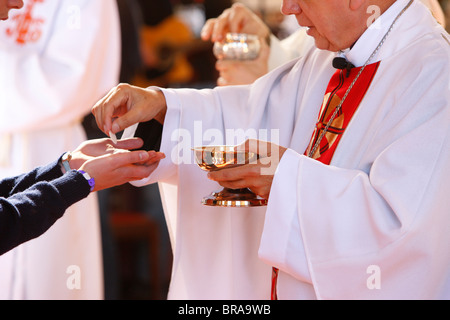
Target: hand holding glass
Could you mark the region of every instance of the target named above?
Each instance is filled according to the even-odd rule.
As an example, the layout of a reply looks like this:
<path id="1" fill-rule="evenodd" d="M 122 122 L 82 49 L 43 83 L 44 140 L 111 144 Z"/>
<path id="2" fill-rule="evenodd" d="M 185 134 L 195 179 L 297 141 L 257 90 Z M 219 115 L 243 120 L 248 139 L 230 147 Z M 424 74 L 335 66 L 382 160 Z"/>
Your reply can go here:
<path id="1" fill-rule="evenodd" d="M 213 49 L 214 54 L 218 59 L 229 60 L 253 60 L 257 58 L 259 54 L 261 48 L 261 44 L 258 36 L 254 35 L 247 34 L 241 33 L 227 33 L 225 39 L 219 42 L 215 42 Z"/>

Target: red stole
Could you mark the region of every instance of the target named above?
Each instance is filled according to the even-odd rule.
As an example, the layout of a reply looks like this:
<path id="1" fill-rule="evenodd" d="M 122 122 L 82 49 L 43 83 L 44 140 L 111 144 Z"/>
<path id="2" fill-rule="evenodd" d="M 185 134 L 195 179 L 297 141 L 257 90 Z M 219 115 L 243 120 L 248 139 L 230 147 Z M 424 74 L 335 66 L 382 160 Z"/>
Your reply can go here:
<path id="1" fill-rule="evenodd" d="M 378 69 L 380 61 L 366 66 L 350 91 L 343 104 L 320 143 L 320 145 L 311 157 L 325 164 L 330 164 L 331 160 L 339 142 L 349 123 L 365 95 Z M 308 156 L 331 118 L 336 108 L 340 103 L 349 87 L 360 71 L 362 67 L 352 68 L 348 76 L 346 70 L 336 70 L 327 87 L 314 131 L 308 147 L 304 154 Z M 273 267 L 272 278 L 272 285 L 271 300 L 277 300 L 276 285 L 278 274 L 278 269 Z"/>
<path id="2" fill-rule="evenodd" d="M 340 110 L 320 143 L 320 146 L 311 157 L 325 164 L 330 164 L 333 155 L 344 132 L 366 93 L 377 71 L 380 62 L 367 65 L 349 93 Z M 346 76 L 346 71 L 337 70 L 329 82 L 315 128 L 310 143 L 304 155 L 308 155 L 325 128 L 336 108 L 340 103 L 345 94 L 352 82 L 360 71 L 361 67 L 352 69 L 348 78 Z"/>

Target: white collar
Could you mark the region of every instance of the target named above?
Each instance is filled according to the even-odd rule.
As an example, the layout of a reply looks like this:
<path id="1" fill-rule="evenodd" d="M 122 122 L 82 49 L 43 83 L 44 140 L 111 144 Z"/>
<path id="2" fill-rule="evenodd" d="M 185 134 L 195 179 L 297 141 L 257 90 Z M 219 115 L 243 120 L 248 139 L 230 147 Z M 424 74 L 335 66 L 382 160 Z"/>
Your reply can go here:
<path id="1" fill-rule="evenodd" d="M 410 0 L 397 0 L 366 30 L 351 49 L 344 50 L 343 53 L 348 61 L 357 67 L 363 66 L 381 41 L 384 36 L 397 16 L 406 6 Z M 370 63 L 378 62 L 377 56 L 376 55 Z"/>

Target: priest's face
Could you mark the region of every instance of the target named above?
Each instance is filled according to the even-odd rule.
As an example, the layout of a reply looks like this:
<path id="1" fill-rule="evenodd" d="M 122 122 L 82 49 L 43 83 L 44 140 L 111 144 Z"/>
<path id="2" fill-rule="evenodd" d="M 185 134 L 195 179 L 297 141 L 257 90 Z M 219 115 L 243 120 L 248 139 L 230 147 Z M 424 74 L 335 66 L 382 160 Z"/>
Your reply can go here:
<path id="1" fill-rule="evenodd" d="M 308 35 L 314 37 L 316 45 L 319 49 L 333 51 L 337 51 L 345 49 L 351 46 L 361 35 L 364 31 L 367 18 L 363 5 L 364 1 L 362 0 L 355 1 L 351 0 L 283 0 L 282 11 L 284 15 L 294 15 L 301 26 L 308 28 Z"/>
<path id="2" fill-rule="evenodd" d="M 0 20 L 7 20 L 8 18 L 8 14 L 11 9 L 19 9 L 23 7 L 23 1 L 21 0 L 0 0 Z"/>

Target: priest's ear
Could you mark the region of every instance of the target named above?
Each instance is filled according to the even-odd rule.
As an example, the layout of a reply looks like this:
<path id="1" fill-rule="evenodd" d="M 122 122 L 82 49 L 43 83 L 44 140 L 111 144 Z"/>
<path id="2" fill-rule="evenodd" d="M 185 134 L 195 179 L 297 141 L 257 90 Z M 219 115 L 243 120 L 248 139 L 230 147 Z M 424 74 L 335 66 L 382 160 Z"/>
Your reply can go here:
<path id="1" fill-rule="evenodd" d="M 363 5 L 365 4 L 367 0 L 349 0 L 349 6 L 350 10 L 355 11 L 356 11 L 360 10 Z"/>

